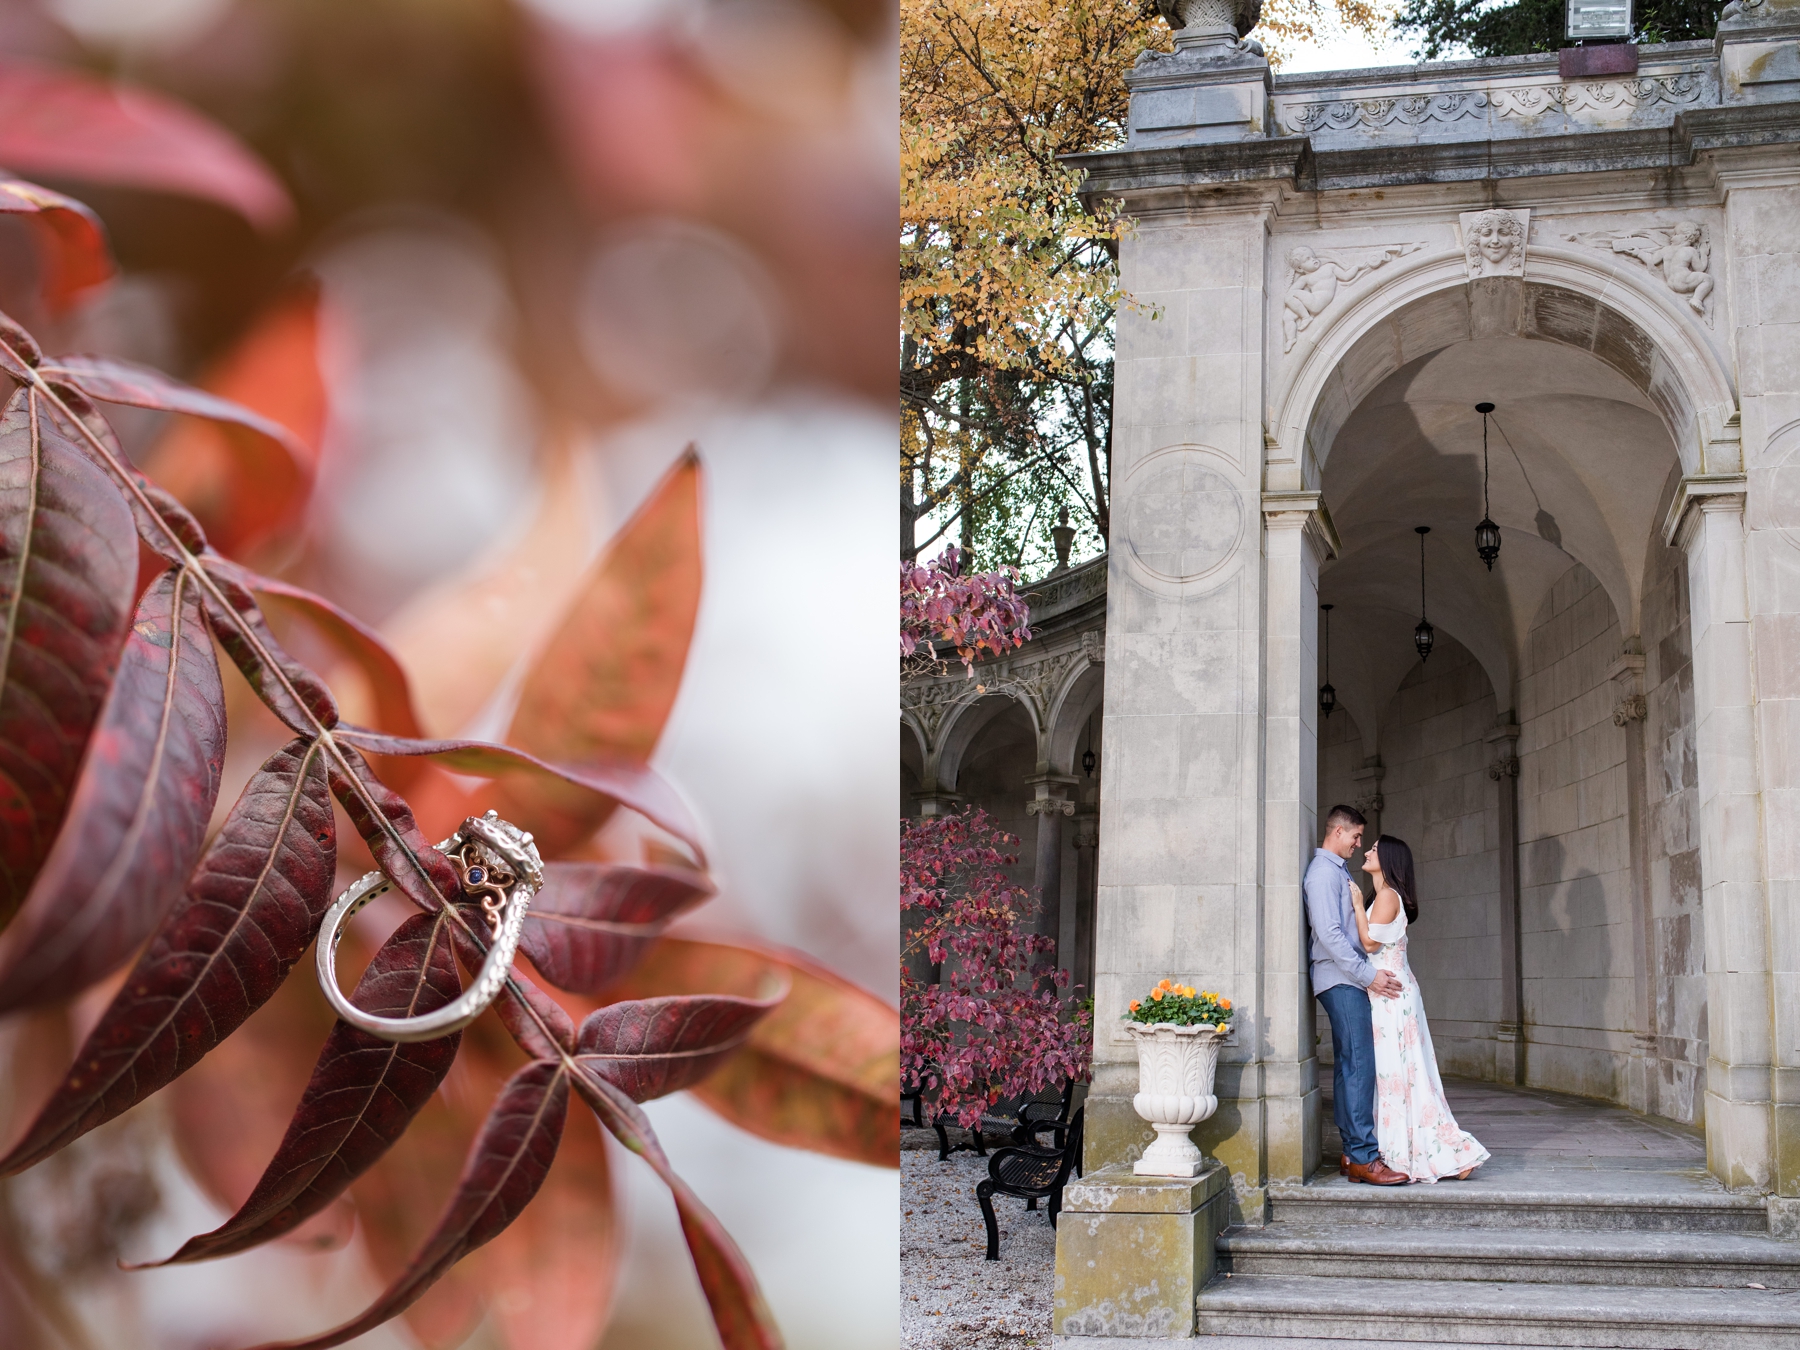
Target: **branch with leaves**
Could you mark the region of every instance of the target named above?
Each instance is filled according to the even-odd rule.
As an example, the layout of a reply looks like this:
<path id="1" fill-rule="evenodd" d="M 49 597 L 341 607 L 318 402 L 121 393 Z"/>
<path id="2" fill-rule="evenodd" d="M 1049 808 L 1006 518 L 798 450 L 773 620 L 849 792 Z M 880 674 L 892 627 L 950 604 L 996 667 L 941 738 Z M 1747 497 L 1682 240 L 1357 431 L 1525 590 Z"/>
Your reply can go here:
<path id="1" fill-rule="evenodd" d="M 351 998 L 368 1013 L 414 1016 L 453 1001 L 486 955 L 489 925 L 392 781 L 417 785 L 433 819 L 455 821 L 491 802 L 556 856 L 578 850 L 620 806 L 651 820 L 686 851 L 677 866 L 551 861 L 521 947 L 555 996 L 515 967 L 493 1009 L 512 1050 L 476 1049 L 494 1089 L 447 1207 L 391 1284 L 361 1316 L 289 1348 L 337 1346 L 406 1311 L 460 1261 L 513 1226 L 544 1185 L 563 1139 L 572 1096 L 671 1187 L 702 1287 L 728 1350 L 773 1350 L 781 1338 L 742 1252 L 671 1167 L 639 1103 L 725 1076 L 708 1105 L 781 1142 L 892 1166 L 893 1011 L 793 954 L 721 945 L 707 962 L 663 930 L 712 894 L 698 830 L 677 793 L 646 764 L 678 684 L 697 605 L 699 460 L 689 452 L 596 565 L 596 577 L 530 670 L 508 744 L 423 738 L 401 664 L 375 634 L 323 597 L 257 572 L 215 550 L 194 514 L 128 462 L 99 405 L 122 404 L 210 419 L 256 441 L 302 491 L 311 471 L 308 449 L 281 423 L 145 368 L 96 356 L 46 357 L 26 329 L 0 315 L 0 370 L 13 386 L 0 420 L 0 1014 L 46 1009 L 130 967 L 56 1088 L 0 1160 L 0 1176 L 34 1167 L 199 1067 L 283 989 L 330 907 L 341 852 L 334 801 L 391 887 L 417 910 L 378 946 Z M 464 1032 L 401 1046 L 339 1023 L 329 1031 L 281 1142 L 232 1216 L 157 1265 L 219 1258 L 281 1238 L 332 1206 L 401 1140 L 463 1056 Z M 229 730 L 219 651 L 291 737 L 256 772 L 209 840 Z M 326 681 L 284 649 L 262 605 L 299 615 L 369 682 L 378 727 L 348 725 Z M 811 1014 L 864 1028 L 848 1069 L 802 1027 L 769 1019 L 799 987 Z M 54 195 L 14 182 L 12 200 L 86 219 Z M 80 230 L 55 235 L 57 248 L 83 250 L 93 242 Z M 682 978 L 697 969 L 721 978 L 725 989 Z"/>
<path id="2" fill-rule="evenodd" d="M 1003 870 L 1016 862 L 1017 838 L 998 829 L 981 809 L 971 809 L 959 815 L 901 821 L 902 1071 L 906 1088 L 924 1093 L 935 1111 L 967 1128 L 979 1124 L 983 1112 L 1008 1099 L 1024 1098 L 1089 1076 L 1092 1013 L 1067 994 L 1068 975 L 1044 959 L 1055 951 L 1055 940 L 1028 929 L 1032 908 L 1028 892 L 1011 884 Z M 926 980 L 916 968 L 918 956 L 926 958 L 936 975 Z"/>
<path id="3" fill-rule="evenodd" d="M 984 653 L 992 657 L 1022 646 L 1031 638 L 1028 606 L 1016 591 L 1018 575 L 1009 567 L 984 574 L 964 574 L 962 557 L 953 544 L 927 566 L 900 564 L 900 645 L 904 678 L 945 673 L 946 663 L 936 655 L 936 642 L 954 648 L 967 673 L 972 676 L 974 662 Z"/>

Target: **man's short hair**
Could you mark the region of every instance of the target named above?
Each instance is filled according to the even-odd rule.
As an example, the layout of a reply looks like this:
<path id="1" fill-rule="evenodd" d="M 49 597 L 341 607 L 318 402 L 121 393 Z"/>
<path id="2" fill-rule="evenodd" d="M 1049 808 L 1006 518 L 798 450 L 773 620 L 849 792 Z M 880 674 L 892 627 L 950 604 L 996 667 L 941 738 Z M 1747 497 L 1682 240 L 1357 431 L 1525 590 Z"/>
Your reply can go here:
<path id="1" fill-rule="evenodd" d="M 1362 813 L 1355 808 L 1345 804 L 1333 805 L 1325 818 L 1324 832 L 1327 836 L 1335 829 L 1341 827 L 1348 829 L 1366 826 L 1366 820 Z"/>

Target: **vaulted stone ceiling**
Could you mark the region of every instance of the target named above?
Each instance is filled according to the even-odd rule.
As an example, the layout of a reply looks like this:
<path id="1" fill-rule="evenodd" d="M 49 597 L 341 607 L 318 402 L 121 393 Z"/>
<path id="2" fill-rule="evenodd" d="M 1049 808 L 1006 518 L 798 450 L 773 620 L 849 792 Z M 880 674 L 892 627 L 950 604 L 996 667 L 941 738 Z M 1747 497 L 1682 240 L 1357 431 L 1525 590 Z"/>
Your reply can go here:
<path id="1" fill-rule="evenodd" d="M 1426 542 L 1427 612 L 1432 624 L 1464 645 L 1486 668 L 1502 713 L 1514 706 L 1521 644 L 1551 584 L 1577 560 L 1591 571 L 1611 597 L 1624 634 L 1636 634 L 1648 548 L 1660 535 L 1660 511 L 1677 472 L 1677 457 L 1665 425 L 1644 392 L 1590 352 L 1524 337 L 1500 336 L 1461 341 L 1402 366 L 1367 395 L 1340 428 L 1323 469 L 1323 492 L 1344 551 L 1321 572 L 1320 600 L 1336 606 L 1331 617 L 1331 679 L 1373 751 L 1382 714 L 1400 682 L 1418 661 L 1411 635 L 1420 613 L 1418 524 L 1432 527 Z M 1482 513 L 1482 425 L 1475 404 L 1494 402 L 1489 441 L 1491 514 L 1502 530 L 1502 550 L 1491 574 L 1476 555 L 1474 529 Z"/>

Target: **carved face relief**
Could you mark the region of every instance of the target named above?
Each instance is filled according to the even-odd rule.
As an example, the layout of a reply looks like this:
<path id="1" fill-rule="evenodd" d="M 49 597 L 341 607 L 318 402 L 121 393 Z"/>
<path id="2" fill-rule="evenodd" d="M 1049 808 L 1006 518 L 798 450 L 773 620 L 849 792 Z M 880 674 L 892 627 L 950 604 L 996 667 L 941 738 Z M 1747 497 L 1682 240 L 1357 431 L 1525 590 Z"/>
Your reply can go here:
<path id="1" fill-rule="evenodd" d="M 1513 211 L 1493 208 L 1479 212 L 1463 213 L 1460 217 L 1470 278 L 1523 275 L 1525 247 L 1528 229 L 1528 211 Z"/>

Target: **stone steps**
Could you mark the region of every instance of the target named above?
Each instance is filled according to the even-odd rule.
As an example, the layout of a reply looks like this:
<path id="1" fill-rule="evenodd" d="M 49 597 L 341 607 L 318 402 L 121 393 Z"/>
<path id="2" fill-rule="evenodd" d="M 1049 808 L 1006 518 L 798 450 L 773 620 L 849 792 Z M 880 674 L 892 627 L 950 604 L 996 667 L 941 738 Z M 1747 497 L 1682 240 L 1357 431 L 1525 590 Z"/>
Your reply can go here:
<path id="1" fill-rule="evenodd" d="M 1617 1192 L 1563 1192 L 1514 1188 L 1479 1180 L 1395 1187 L 1350 1184 L 1334 1177 L 1309 1185 L 1279 1184 L 1268 1186 L 1269 1221 L 1309 1226 L 1372 1226 L 1423 1229 L 1463 1228 L 1668 1233 L 1768 1233 L 1767 1209 L 1760 1198 L 1705 1191 L 1652 1193 L 1636 1190 Z"/>
<path id="2" fill-rule="evenodd" d="M 1604 1347 L 1608 1350 L 1789 1350 L 1800 1342 L 1800 1298 L 1791 1293 L 1737 1289 L 1665 1288 L 1421 1279 L 1324 1280 L 1308 1276 L 1242 1275 L 1216 1278 L 1197 1298 L 1197 1334 L 1207 1336 L 1334 1339 L 1450 1345 Z"/>
<path id="3" fill-rule="evenodd" d="M 1235 1276 L 1280 1276 L 1363 1281 L 1378 1278 L 1425 1280 L 1600 1285 L 1636 1287 L 1742 1288 L 1758 1283 L 1773 1291 L 1800 1291 L 1800 1245 L 1753 1233 L 1688 1233 L 1516 1228 L 1490 1229 L 1406 1229 L 1388 1226 L 1313 1226 L 1279 1223 L 1263 1228 L 1230 1228 L 1218 1239 L 1219 1269 Z"/>

